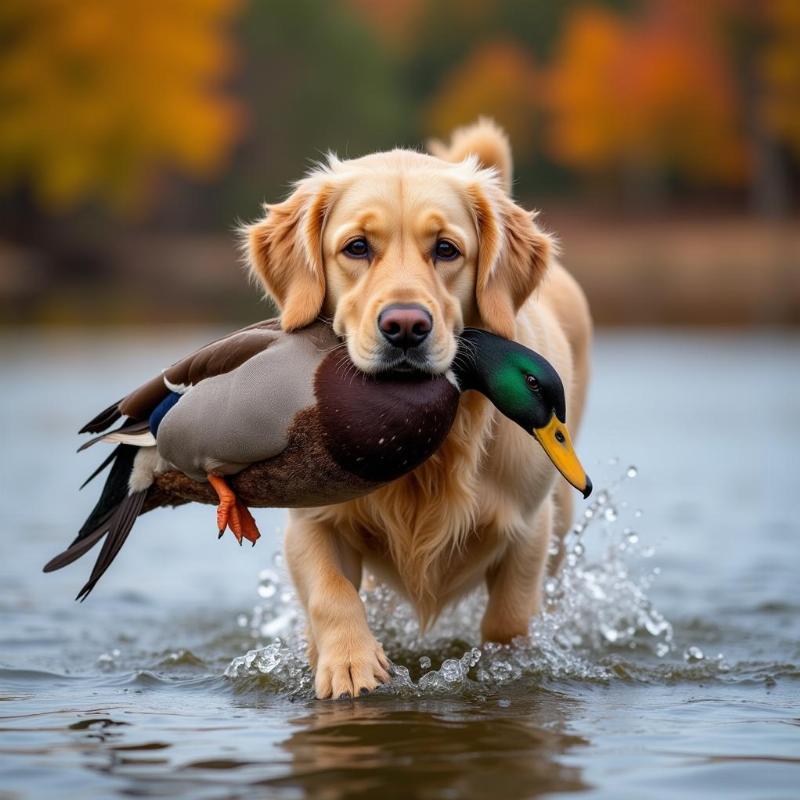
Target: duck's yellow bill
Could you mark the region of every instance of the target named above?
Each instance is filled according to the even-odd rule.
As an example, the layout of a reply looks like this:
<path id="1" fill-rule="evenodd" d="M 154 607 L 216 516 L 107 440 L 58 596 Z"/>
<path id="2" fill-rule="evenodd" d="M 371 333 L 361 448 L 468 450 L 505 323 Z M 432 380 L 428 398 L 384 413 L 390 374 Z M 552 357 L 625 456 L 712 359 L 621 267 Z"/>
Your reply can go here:
<path id="1" fill-rule="evenodd" d="M 588 497 L 592 490 L 592 482 L 586 474 L 575 453 L 567 427 L 554 414 L 548 424 L 544 427 L 531 430 L 533 434 L 555 466 L 567 481 L 582 493 L 584 498 Z"/>

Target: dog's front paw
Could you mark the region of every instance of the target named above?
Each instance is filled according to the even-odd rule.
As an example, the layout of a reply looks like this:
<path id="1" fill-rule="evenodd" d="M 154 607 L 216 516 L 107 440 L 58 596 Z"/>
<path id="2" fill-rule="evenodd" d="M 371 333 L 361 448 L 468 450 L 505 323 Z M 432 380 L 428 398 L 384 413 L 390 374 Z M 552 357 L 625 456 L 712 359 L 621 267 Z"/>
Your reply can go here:
<path id="1" fill-rule="evenodd" d="M 367 694 L 379 685 L 390 680 L 389 672 L 390 663 L 385 654 L 382 647 L 370 633 L 357 636 L 345 636 L 325 637 L 329 640 L 324 644 L 318 643 L 315 683 L 316 696 L 320 699 L 345 699 Z"/>

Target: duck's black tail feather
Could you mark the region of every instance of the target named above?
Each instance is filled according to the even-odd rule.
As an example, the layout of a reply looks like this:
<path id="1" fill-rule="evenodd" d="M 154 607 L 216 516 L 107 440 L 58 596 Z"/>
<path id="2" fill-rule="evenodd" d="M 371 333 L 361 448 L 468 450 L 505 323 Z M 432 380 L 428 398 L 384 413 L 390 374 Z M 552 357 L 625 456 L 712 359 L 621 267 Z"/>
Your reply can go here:
<path id="1" fill-rule="evenodd" d="M 115 558 L 124 544 L 136 520 L 141 512 L 147 494 L 147 490 L 129 494 L 118 508 L 108 525 L 108 534 L 89 579 L 78 594 L 75 599 L 82 601 L 88 596 Z"/>
<path id="2" fill-rule="evenodd" d="M 119 400 L 102 411 L 80 429 L 79 433 L 99 433 L 105 430 L 122 416 L 119 406 L 122 400 Z"/>
<path id="3" fill-rule="evenodd" d="M 83 482 L 79 488 L 80 491 L 108 467 L 114 460 L 117 454 L 117 448 L 115 448 L 103 461 L 87 479 Z"/>
<path id="4" fill-rule="evenodd" d="M 76 599 L 84 600 L 119 552 L 143 506 L 147 491 L 130 493 L 128 483 L 133 468 L 134 460 L 139 448 L 133 445 L 120 444 L 112 453 L 113 460 L 110 472 L 97 503 L 76 537 L 69 547 L 46 564 L 43 571 L 49 572 L 59 569 L 75 561 L 91 549 L 104 535 L 108 535 L 89 580 Z M 111 459 L 107 459 L 100 467 L 104 468 Z"/>

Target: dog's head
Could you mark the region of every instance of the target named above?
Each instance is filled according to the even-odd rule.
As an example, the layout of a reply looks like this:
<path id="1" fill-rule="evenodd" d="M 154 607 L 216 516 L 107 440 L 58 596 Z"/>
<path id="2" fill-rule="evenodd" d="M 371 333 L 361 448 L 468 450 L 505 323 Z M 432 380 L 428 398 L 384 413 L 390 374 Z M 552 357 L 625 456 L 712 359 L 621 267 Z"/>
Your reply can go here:
<path id="1" fill-rule="evenodd" d="M 480 163 L 494 163 L 482 154 L 473 156 L 456 137 L 449 149 L 439 146 L 439 157 L 400 149 L 346 161 L 333 158 L 300 181 L 287 201 L 265 207 L 265 218 L 245 228 L 250 269 L 278 304 L 285 331 L 306 326 L 321 314 L 332 318 L 336 333 L 345 338 L 353 364 L 367 372 L 412 368 L 438 374 L 448 370 L 456 352 L 456 337 L 465 324 L 477 325 L 513 339 L 516 313 L 543 277 L 551 249 L 551 240 L 535 226 L 534 215 L 516 206 L 504 189 L 509 177 Z M 508 147 L 501 132 L 491 128 L 501 139 L 494 142 Z"/>

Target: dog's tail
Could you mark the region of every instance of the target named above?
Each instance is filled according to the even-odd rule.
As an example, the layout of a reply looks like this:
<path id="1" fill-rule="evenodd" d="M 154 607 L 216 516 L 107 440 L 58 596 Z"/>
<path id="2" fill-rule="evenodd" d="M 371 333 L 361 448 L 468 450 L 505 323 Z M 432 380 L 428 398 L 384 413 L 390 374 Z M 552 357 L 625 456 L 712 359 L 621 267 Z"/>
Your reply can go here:
<path id="1" fill-rule="evenodd" d="M 457 129 L 452 133 L 449 144 L 434 139 L 426 143 L 431 154 L 450 162 L 459 162 L 471 154 L 477 156 L 482 166 L 495 169 L 506 192 L 510 194 L 513 175 L 513 163 L 510 143 L 507 135 L 501 127 L 488 117 L 480 117 L 477 121 L 469 125 Z"/>

